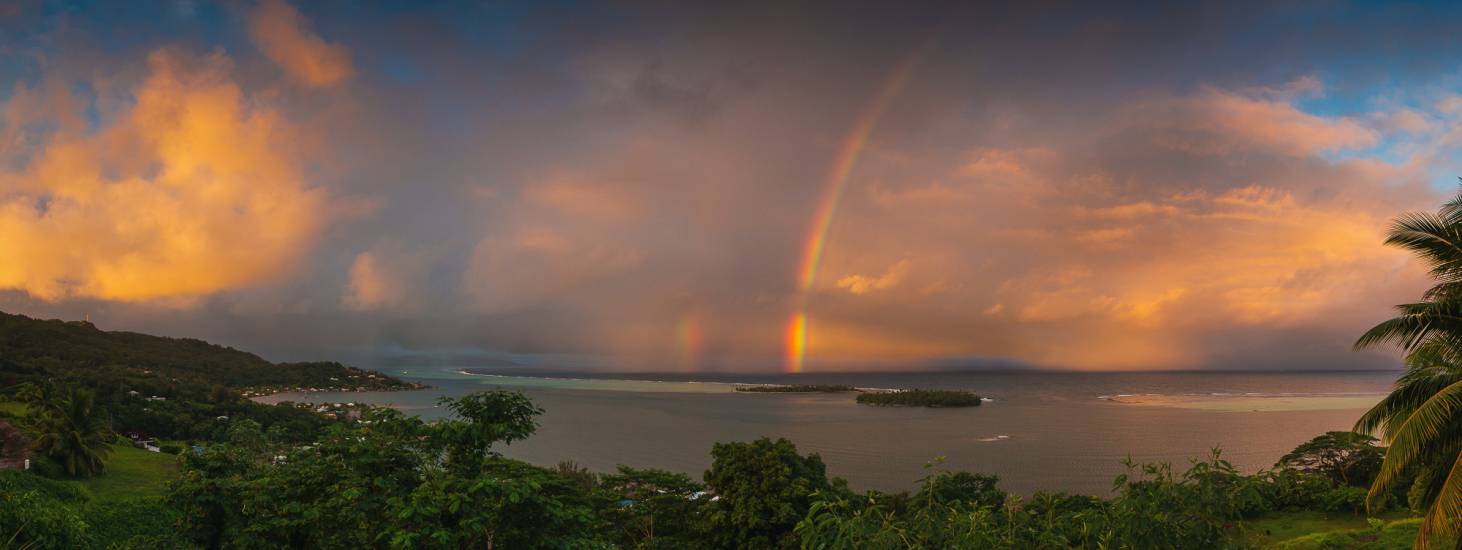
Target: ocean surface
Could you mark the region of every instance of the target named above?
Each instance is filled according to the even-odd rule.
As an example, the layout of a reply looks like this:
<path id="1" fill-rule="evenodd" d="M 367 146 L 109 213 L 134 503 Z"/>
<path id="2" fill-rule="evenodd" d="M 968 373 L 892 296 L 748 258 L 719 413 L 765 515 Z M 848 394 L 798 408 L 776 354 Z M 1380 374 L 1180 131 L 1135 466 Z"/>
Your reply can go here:
<path id="1" fill-rule="evenodd" d="M 286 393 L 259 399 L 268 402 L 362 402 L 395 407 L 430 419 L 445 415 L 436 398 L 497 387 L 522 391 L 545 409 L 537 435 L 502 449 L 506 455 L 546 466 L 568 459 L 602 472 L 621 464 L 685 472 L 698 479 L 710 463 L 711 444 L 769 436 L 791 439 L 802 452 L 819 452 L 832 476 L 845 478 L 854 489 L 903 490 L 913 488 L 933 461 L 942 458 L 940 467 L 999 475 L 1004 489 L 1026 494 L 1043 489 L 1106 495 L 1114 476 L 1125 471 L 1122 460 L 1167 461 L 1179 467 L 1219 446 L 1224 457 L 1246 472 L 1267 468 L 1296 445 L 1328 430 L 1345 430 L 1388 390 L 1397 372 L 1328 372 L 1294 373 L 1251 372 L 1093 373 L 997 371 L 993 372 L 862 373 L 702 375 L 547 372 L 541 370 L 427 367 L 384 370 L 391 374 L 432 385 L 432 389 L 406 392 Z M 838 383 L 864 388 L 946 388 L 971 390 L 991 399 L 982 406 L 957 410 L 856 405 L 853 394 L 778 394 L 735 392 L 737 383 Z"/>

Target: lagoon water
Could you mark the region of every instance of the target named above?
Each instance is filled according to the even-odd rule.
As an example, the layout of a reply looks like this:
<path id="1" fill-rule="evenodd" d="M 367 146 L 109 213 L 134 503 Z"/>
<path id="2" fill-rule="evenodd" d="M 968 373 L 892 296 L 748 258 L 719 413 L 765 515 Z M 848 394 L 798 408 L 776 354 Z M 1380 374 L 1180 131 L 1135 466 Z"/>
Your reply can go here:
<path id="1" fill-rule="evenodd" d="M 432 389 L 404 392 L 276 394 L 261 401 L 362 402 L 391 406 L 430 418 L 444 415 L 435 399 L 495 387 L 522 391 L 546 410 L 536 436 L 504 448 L 504 454 L 546 466 L 568 459 L 602 472 L 621 464 L 686 472 L 696 478 L 709 466 L 712 443 L 769 436 L 789 438 L 804 452 L 819 452 L 832 476 L 846 478 L 854 489 L 902 490 L 914 487 L 930 462 L 943 456 L 942 467 L 1000 475 L 1002 488 L 1022 493 L 1051 489 L 1105 495 L 1127 456 L 1139 461 L 1168 461 L 1180 466 L 1221 446 L 1224 457 L 1247 472 L 1268 467 L 1294 446 L 1324 431 L 1348 429 L 1363 410 L 1381 399 L 1396 376 L 1396 372 L 1251 373 L 1110 373 L 1035 372 L 829 373 L 793 375 L 699 375 L 575 373 L 517 369 L 464 369 L 453 367 L 386 369 L 391 374 L 432 385 Z M 735 392 L 735 383 L 836 383 L 868 388 L 964 388 L 993 399 L 980 407 L 953 410 L 856 405 L 853 394 L 778 394 Z"/>

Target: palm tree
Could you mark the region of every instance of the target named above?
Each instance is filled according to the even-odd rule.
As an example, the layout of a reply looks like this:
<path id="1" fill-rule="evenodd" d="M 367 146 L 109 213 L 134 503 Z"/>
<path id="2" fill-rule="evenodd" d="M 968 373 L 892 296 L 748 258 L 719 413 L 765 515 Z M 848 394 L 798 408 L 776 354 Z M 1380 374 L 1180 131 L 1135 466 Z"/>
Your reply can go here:
<path id="1" fill-rule="evenodd" d="M 89 477 L 103 473 L 104 459 L 110 452 L 110 443 L 115 438 L 108 418 L 97 408 L 95 391 L 86 388 L 60 389 L 48 383 L 45 387 L 33 387 L 22 393 L 29 410 L 27 417 L 29 426 L 37 435 L 33 445 L 37 452 L 59 462 L 69 475 Z"/>
<path id="2" fill-rule="evenodd" d="M 1427 549 L 1437 538 L 1462 531 L 1462 439 L 1462 192 L 1435 213 L 1407 213 L 1394 221 L 1385 244 L 1408 249 L 1427 263 L 1437 283 L 1423 295 L 1421 302 L 1396 306 L 1400 314 L 1371 328 L 1356 343 L 1357 350 L 1392 343 L 1404 351 L 1405 373 L 1398 379 L 1392 392 L 1359 419 L 1354 430 L 1365 433 L 1382 432 L 1388 448 L 1380 471 L 1368 494 L 1372 503 L 1379 501 L 1406 471 L 1423 471 L 1425 517 L 1414 547 Z M 1457 545 L 1462 550 L 1462 536 Z"/>

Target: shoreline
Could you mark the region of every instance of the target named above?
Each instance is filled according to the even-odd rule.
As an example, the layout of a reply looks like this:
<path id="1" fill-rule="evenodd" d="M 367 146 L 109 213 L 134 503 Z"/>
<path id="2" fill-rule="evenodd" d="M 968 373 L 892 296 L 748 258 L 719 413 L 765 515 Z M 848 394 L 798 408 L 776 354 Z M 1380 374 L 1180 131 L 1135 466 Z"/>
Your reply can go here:
<path id="1" fill-rule="evenodd" d="M 760 387 L 792 387 L 806 384 L 769 383 L 702 380 L 660 380 L 649 378 L 653 373 L 625 373 L 644 375 L 639 378 L 621 378 L 570 376 L 571 373 L 549 373 L 530 375 L 472 372 L 464 368 L 452 372 L 466 376 L 530 380 L 558 380 L 578 382 L 606 382 L 610 383 L 623 382 L 666 384 L 691 384 L 721 386 L 731 386 L 736 393 L 791 393 L 795 394 L 836 393 L 819 391 L 803 391 L 797 392 L 743 390 L 739 388 Z M 852 386 L 848 392 L 879 393 L 905 391 L 905 389 L 896 388 L 868 387 Z M 605 389 L 596 391 L 617 391 Z"/>
<path id="2" fill-rule="evenodd" d="M 1263 393 L 1252 392 L 1240 394 L 1217 393 L 1205 394 L 1122 394 L 1097 396 L 1099 400 L 1117 404 L 1142 407 L 1160 407 L 1219 412 L 1271 412 L 1294 411 L 1359 410 L 1371 408 L 1387 394 L 1378 392 L 1336 393 L 1305 393 L 1297 392 Z"/>
<path id="3" fill-rule="evenodd" d="M 376 392 L 399 392 L 431 389 L 435 386 L 420 383 L 402 381 L 410 387 L 370 388 L 363 387 L 347 388 L 289 388 L 262 390 L 255 388 L 243 388 L 239 393 L 246 399 L 258 402 L 257 399 L 285 393 L 299 393 L 303 394 L 322 393 L 353 393 Z"/>

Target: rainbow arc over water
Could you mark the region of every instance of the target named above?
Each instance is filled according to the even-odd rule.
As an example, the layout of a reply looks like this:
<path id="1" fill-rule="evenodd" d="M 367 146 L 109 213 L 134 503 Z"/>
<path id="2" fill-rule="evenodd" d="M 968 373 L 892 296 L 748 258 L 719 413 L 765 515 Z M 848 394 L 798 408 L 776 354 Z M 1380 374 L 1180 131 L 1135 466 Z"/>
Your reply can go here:
<path id="1" fill-rule="evenodd" d="M 935 41 L 930 39 L 897 65 L 879 88 L 877 93 L 860 113 L 849 132 L 841 142 L 824 184 L 824 190 L 814 214 L 810 230 L 804 241 L 803 250 L 797 274 L 797 299 L 785 332 L 785 371 L 794 373 L 802 372 L 808 352 L 808 299 L 817 277 L 834 219 L 852 173 L 878 122 L 894 98 L 898 96 Z"/>

